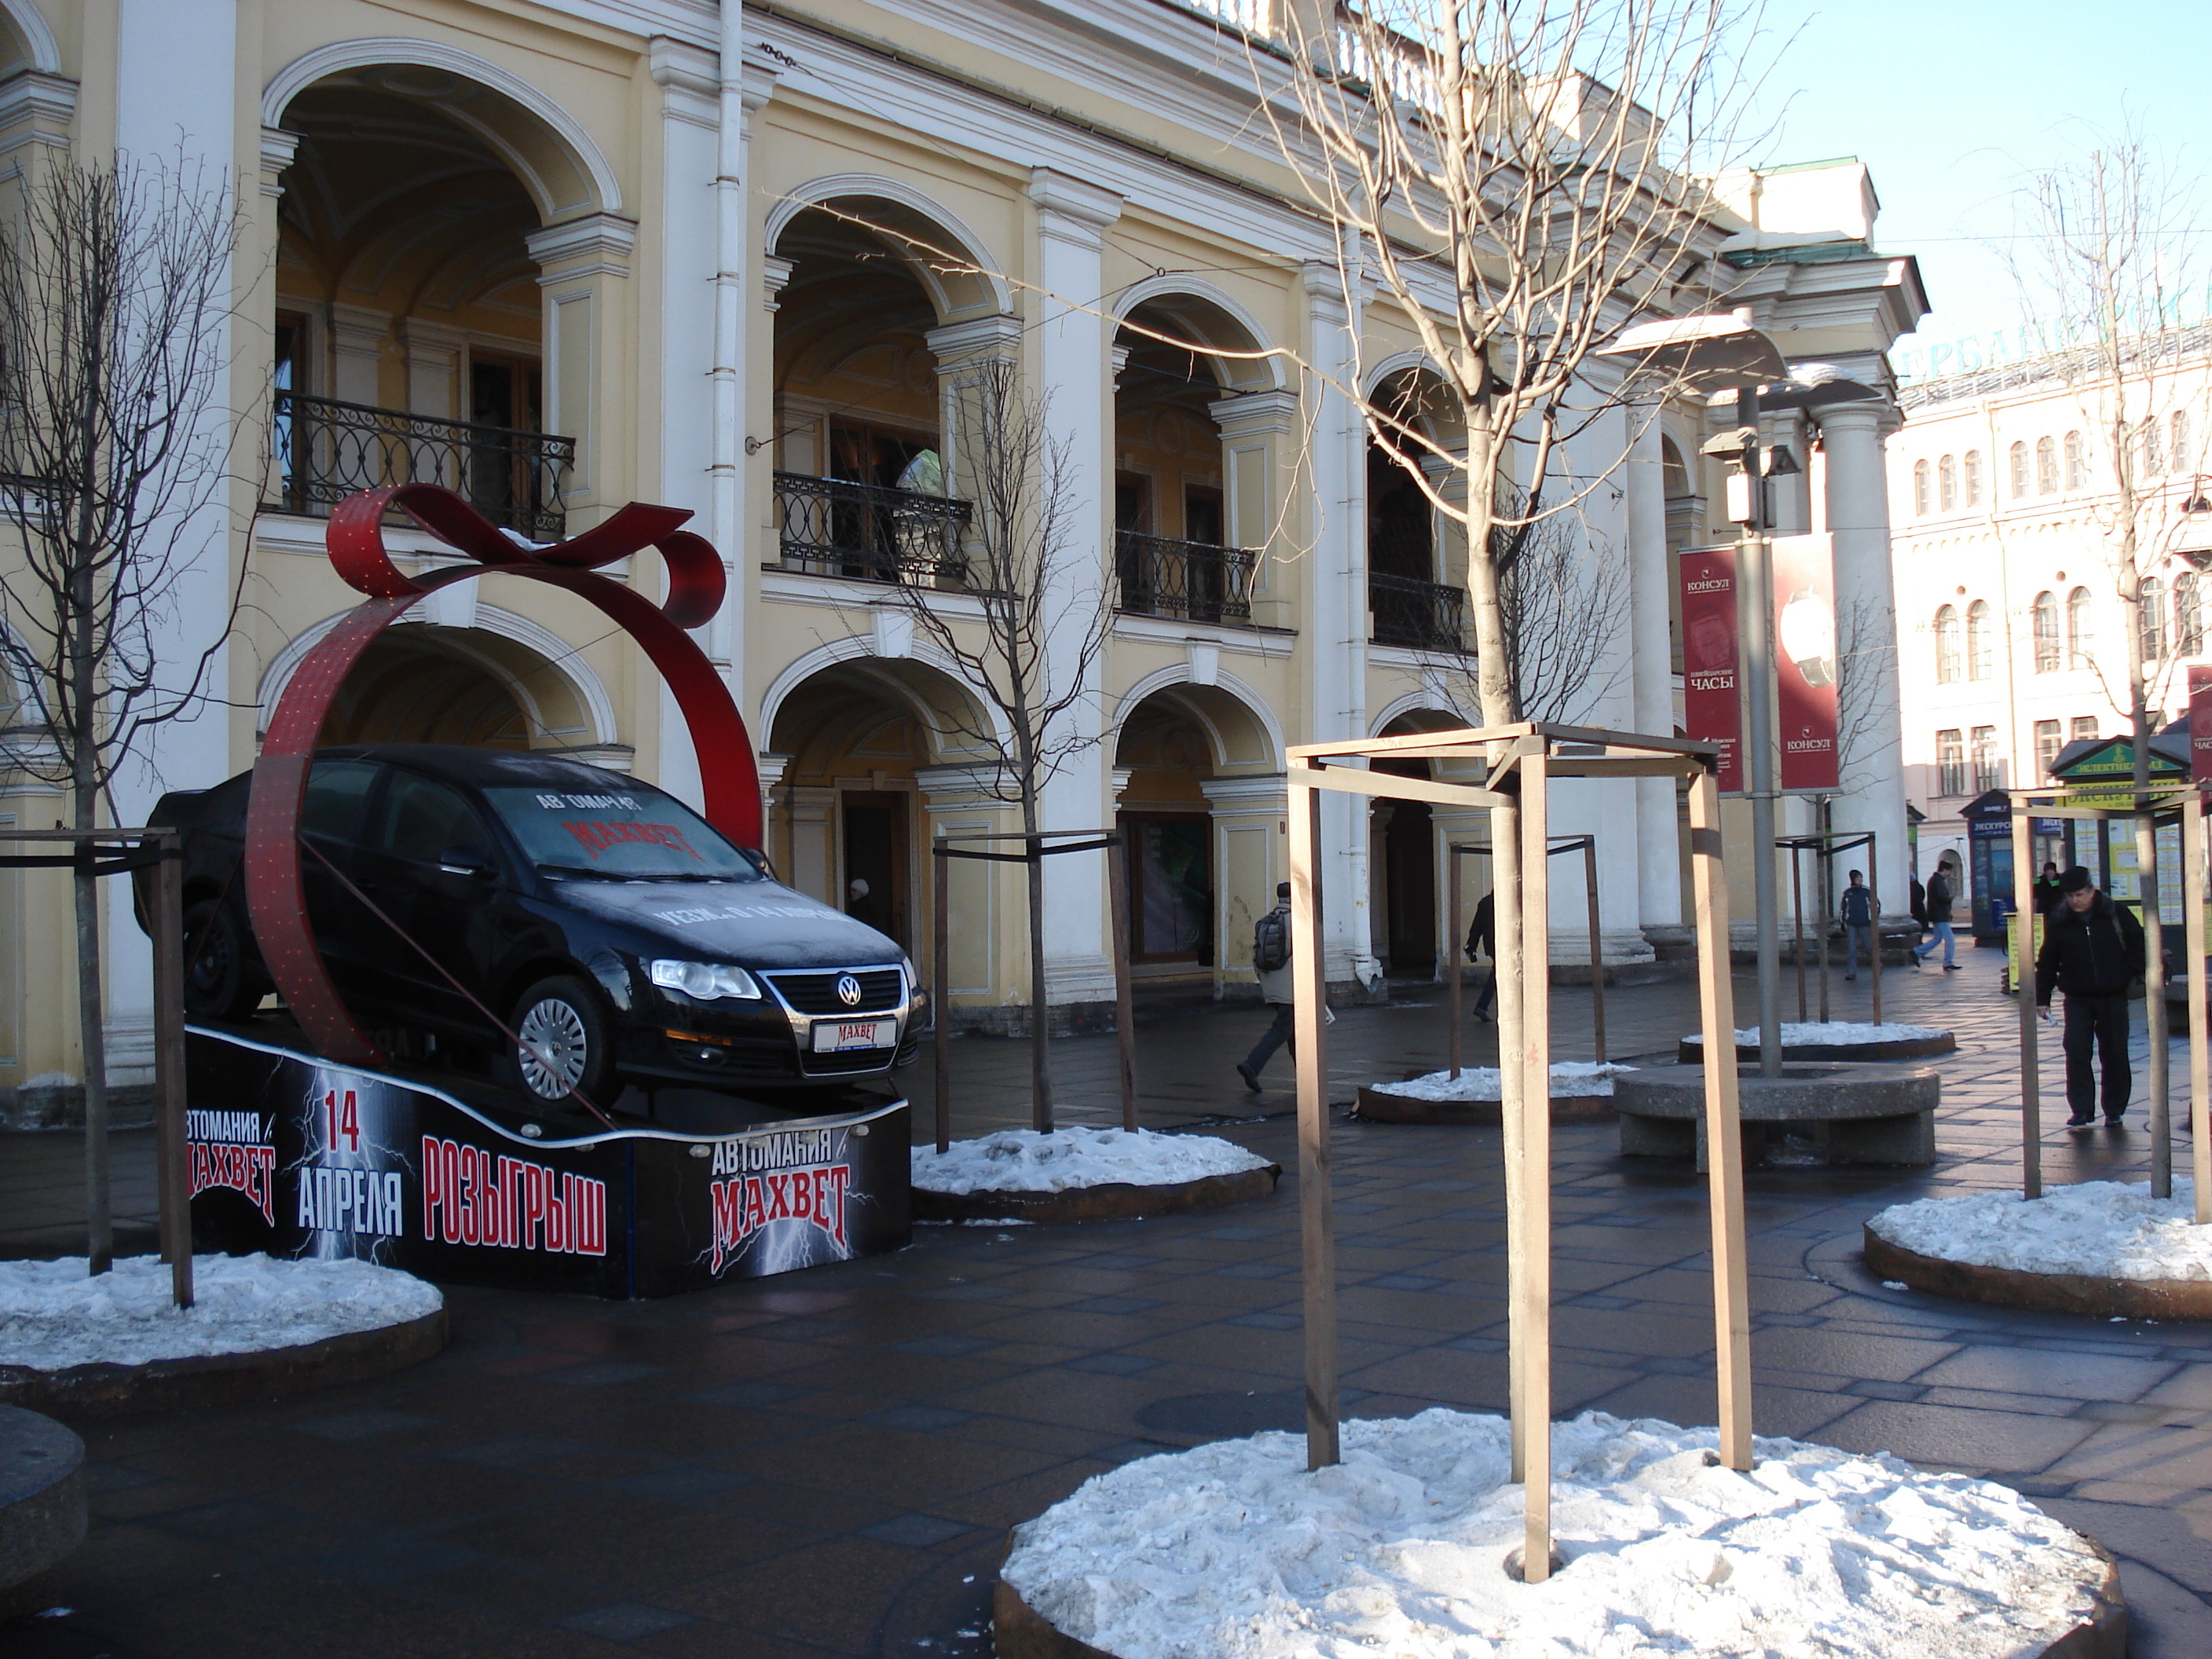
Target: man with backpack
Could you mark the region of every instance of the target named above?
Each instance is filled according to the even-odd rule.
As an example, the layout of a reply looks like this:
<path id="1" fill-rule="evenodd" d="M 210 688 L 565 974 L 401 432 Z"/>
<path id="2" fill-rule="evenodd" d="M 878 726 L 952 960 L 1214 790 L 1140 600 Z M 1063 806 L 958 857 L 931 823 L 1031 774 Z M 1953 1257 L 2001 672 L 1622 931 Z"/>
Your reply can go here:
<path id="1" fill-rule="evenodd" d="M 1278 884 L 1276 906 L 1255 922 L 1253 961 L 1264 1002 L 1274 1007 L 1273 1021 L 1237 1070 L 1249 1090 L 1258 1093 L 1262 1088 L 1259 1075 L 1278 1048 L 1291 1043 L 1294 1057 L 1294 991 L 1291 971 L 1290 884 L 1287 881 Z"/>
<path id="2" fill-rule="evenodd" d="M 1878 948 L 1873 938 L 1873 926 L 1879 907 L 1870 890 L 1864 884 L 1863 872 L 1852 869 L 1848 875 L 1849 884 L 1838 901 L 1838 916 L 1844 931 L 1847 949 L 1846 981 L 1856 980 L 1859 950 L 1866 947 L 1871 967 L 1874 950 Z"/>
<path id="3" fill-rule="evenodd" d="M 2094 1124 L 2100 1099 L 2092 1049 L 2101 1062 L 2103 1111 L 2107 1126 L 2119 1127 L 2131 1091 L 2128 1006 L 2132 988 L 2146 970 L 2145 933 L 2135 915 L 2095 888 L 2087 868 L 2076 866 L 2061 878 L 2062 903 L 2048 921 L 2036 969 L 2035 1000 L 2045 1023 L 2051 1019 L 2049 1006 L 2054 987 L 2065 992 L 2064 1047 L 2070 1128 Z"/>
<path id="4" fill-rule="evenodd" d="M 1926 921 L 1932 933 L 1925 944 L 1914 951 L 1916 963 L 1927 961 L 1940 945 L 1945 954 L 1942 966 L 1945 971 L 1960 971 L 1954 959 L 1955 939 L 1953 925 L 1954 890 L 1949 863 L 1939 863 L 1925 888 Z"/>

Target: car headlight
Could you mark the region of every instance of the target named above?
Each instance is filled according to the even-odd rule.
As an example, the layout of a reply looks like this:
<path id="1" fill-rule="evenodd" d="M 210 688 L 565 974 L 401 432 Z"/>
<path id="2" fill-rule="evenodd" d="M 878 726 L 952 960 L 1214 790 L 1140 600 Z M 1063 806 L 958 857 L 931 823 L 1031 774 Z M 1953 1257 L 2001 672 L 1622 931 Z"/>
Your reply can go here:
<path id="1" fill-rule="evenodd" d="M 677 990 L 698 1000 L 732 998 L 759 1000 L 763 994 L 757 982 L 744 969 L 733 965 L 659 958 L 649 963 L 648 976 L 654 986 Z"/>

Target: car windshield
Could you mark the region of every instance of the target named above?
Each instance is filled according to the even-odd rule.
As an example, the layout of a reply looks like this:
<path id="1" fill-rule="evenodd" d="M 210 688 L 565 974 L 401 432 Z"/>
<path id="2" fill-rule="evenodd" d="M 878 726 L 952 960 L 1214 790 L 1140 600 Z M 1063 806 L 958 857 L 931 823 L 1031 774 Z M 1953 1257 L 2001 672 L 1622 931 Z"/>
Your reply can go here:
<path id="1" fill-rule="evenodd" d="M 669 879 L 753 881 L 764 878 L 761 869 L 696 814 L 671 797 L 644 786 L 629 785 L 616 792 L 494 787 L 484 793 L 538 869 L 562 874 L 617 879 Z"/>

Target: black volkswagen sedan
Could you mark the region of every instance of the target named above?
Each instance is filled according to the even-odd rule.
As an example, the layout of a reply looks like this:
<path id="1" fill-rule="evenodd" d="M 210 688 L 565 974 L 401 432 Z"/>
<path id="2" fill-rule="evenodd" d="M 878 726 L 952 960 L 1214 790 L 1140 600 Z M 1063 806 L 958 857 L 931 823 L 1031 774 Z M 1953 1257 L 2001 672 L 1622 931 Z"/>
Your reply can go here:
<path id="1" fill-rule="evenodd" d="M 359 1020 L 409 1058 L 469 1063 L 477 1055 L 538 1099 L 610 1101 L 627 1085 L 743 1089 L 843 1085 L 912 1060 L 927 1014 L 910 960 L 882 933 L 776 882 L 761 854 L 735 846 L 673 797 L 629 777 L 559 757 L 459 746 L 380 744 L 319 750 L 309 778 L 301 834 L 324 857 L 302 860 L 309 917 L 334 982 Z M 246 1018 L 272 987 L 252 941 L 241 863 L 251 772 L 209 790 L 165 795 L 152 820 L 184 830 L 185 935 L 202 941 L 186 978 L 187 1015 L 204 1021 Z M 507 1027 L 504 1033 L 455 988 L 455 980 Z"/>

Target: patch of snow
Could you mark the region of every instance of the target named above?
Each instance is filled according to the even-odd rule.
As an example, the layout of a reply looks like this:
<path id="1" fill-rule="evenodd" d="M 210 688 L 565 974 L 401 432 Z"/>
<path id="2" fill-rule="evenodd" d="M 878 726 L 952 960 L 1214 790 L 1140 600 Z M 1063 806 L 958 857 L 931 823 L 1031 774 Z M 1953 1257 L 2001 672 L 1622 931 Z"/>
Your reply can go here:
<path id="1" fill-rule="evenodd" d="M 85 1257 L 0 1262 L 0 1364 L 47 1370 L 99 1362 L 134 1364 L 158 1359 L 264 1351 L 398 1324 L 434 1313 L 444 1302 L 439 1289 L 404 1272 L 356 1260 L 275 1260 L 259 1253 L 241 1256 L 195 1255 L 193 1308 L 179 1310 L 171 1303 L 169 1267 L 155 1255 L 117 1258 L 110 1273 L 89 1277 Z"/>
<path id="2" fill-rule="evenodd" d="M 1462 1067 L 1460 1076 L 1454 1079 L 1448 1068 L 1403 1081 L 1368 1085 L 1371 1091 L 1428 1101 L 1497 1101 L 1502 1098 L 1501 1072 L 1496 1067 Z M 1613 1092 L 1613 1078 L 1638 1068 L 1613 1063 L 1555 1062 L 1549 1068 L 1552 1097 L 1609 1097 Z"/>
<path id="3" fill-rule="evenodd" d="M 910 1150 L 912 1185 L 928 1191 L 951 1194 L 997 1191 L 1053 1192 L 1114 1183 L 1157 1187 L 1266 1167 L 1267 1160 L 1218 1137 L 1069 1126 L 1046 1135 L 1030 1129 L 1000 1131 L 973 1139 L 955 1141 L 943 1156 L 932 1145 Z"/>
<path id="4" fill-rule="evenodd" d="M 2046 1188 L 2040 1200 L 2026 1201 L 2018 1191 L 1999 1191 L 1923 1200 L 1885 1209 L 1866 1224 L 1881 1237 L 1921 1255 L 1968 1264 L 2027 1272 L 2080 1274 L 2142 1281 L 2212 1279 L 2212 1227 L 2194 1224 L 2194 1183 L 2177 1176 L 2171 1200 L 2154 1200 L 2147 1184 L 2088 1182 Z"/>
<path id="5" fill-rule="evenodd" d="M 22 1090 L 76 1087 L 82 1081 L 77 1075 L 65 1071 L 52 1071 L 34 1075 L 18 1087 Z"/>
<path id="6" fill-rule="evenodd" d="M 1275 1431 L 1145 1459 L 1099 1475 L 1016 1533 L 1002 1575 L 1033 1608 L 1067 1634 L 1126 1659 L 1348 1659 L 1370 1654 L 1435 1659 L 1652 1659 L 1663 1656 L 1822 1656 L 1822 1659 L 2000 1659 L 2053 1641 L 2088 1613 L 2106 1569 L 2086 1541 L 2008 1488 L 1961 1475 L 1922 1473 L 1895 1459 L 1762 1437 L 1750 1474 L 1705 1463 L 1717 1431 L 1591 1413 L 1554 1425 L 1553 1538 L 1567 1565 L 1540 1586 L 1509 1580 L 1503 1559 L 1522 1540 L 1522 1487 L 1510 1482 L 1510 1428 L 1504 1419 L 1433 1408 L 1411 1419 L 1345 1422 L 1342 1463 L 1308 1474 L 1304 1437 Z"/>
<path id="7" fill-rule="evenodd" d="M 1784 1048 L 1815 1045 L 1852 1046 L 1872 1043 L 1927 1040 L 1949 1035 L 1944 1029 L 1896 1023 L 1873 1024 L 1855 1022 L 1786 1022 L 1780 1027 Z M 1760 1027 L 1735 1031 L 1737 1045 L 1753 1048 L 1760 1042 Z M 1682 1040 L 1691 1044 L 1703 1044 L 1702 1032 L 1687 1033 Z"/>

